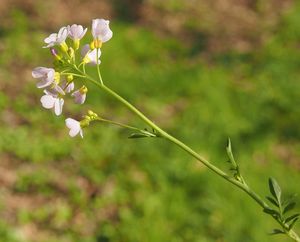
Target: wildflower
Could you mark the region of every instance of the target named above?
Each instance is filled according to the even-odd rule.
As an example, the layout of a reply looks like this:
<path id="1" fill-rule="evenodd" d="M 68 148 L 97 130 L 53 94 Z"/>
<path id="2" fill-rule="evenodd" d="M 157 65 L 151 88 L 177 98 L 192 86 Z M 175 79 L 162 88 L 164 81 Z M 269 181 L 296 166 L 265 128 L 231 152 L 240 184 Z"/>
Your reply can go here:
<path id="1" fill-rule="evenodd" d="M 42 96 L 40 100 L 42 104 L 43 107 L 47 109 L 54 109 L 54 113 L 58 116 L 62 113 L 63 103 L 64 105 L 64 100 L 56 95 L 45 90 L 44 93 L 46 94 Z"/>
<path id="2" fill-rule="evenodd" d="M 82 87 L 74 92 L 73 92 L 71 96 L 74 96 L 74 99 L 75 103 L 82 104 L 84 103 L 86 98 L 86 94 L 88 90 L 86 86 L 82 86 Z"/>
<path id="3" fill-rule="evenodd" d="M 76 50 L 79 48 L 80 38 L 81 40 L 87 31 L 87 28 L 84 29 L 83 26 L 75 24 L 74 24 L 70 26 L 67 26 L 69 34 L 69 36 L 74 42 L 74 47 Z"/>
<path id="4" fill-rule="evenodd" d="M 65 81 L 62 85 L 62 87 L 65 92 L 65 93 L 69 93 L 73 91 L 75 87 L 74 82 L 69 82 Z"/>
<path id="5" fill-rule="evenodd" d="M 65 27 L 60 28 L 60 29 L 58 33 L 53 33 L 46 38 L 45 37 L 44 41 L 47 45 L 42 48 L 47 48 L 52 47 L 56 45 L 59 45 L 65 53 L 68 49 L 68 47 L 65 41 L 68 35 L 68 29 L 69 28 Z"/>
<path id="6" fill-rule="evenodd" d="M 41 67 L 37 67 L 33 69 L 32 73 L 32 77 L 40 80 L 41 81 L 36 84 L 37 88 L 44 88 L 51 85 L 54 81 L 55 74 L 55 70 L 51 68 Z"/>
<path id="7" fill-rule="evenodd" d="M 81 55 L 85 58 L 83 58 L 83 62 L 87 64 L 92 64 L 94 65 L 99 64 L 102 62 L 99 60 L 101 55 L 101 51 L 99 48 L 98 50 L 96 49 L 91 50 L 88 44 L 87 44 L 85 45 L 84 45 L 81 51 Z"/>
<path id="8" fill-rule="evenodd" d="M 76 120 L 71 118 L 67 118 L 65 121 L 66 126 L 70 129 L 69 134 L 72 137 L 74 137 L 79 134 L 83 139 L 83 132 L 79 121 Z"/>
<path id="9" fill-rule="evenodd" d="M 45 91 L 54 96 L 58 95 L 56 94 L 65 95 L 64 89 L 63 88 L 65 87 L 62 87 L 58 84 L 60 84 L 60 73 L 56 72 L 54 74 L 53 83 L 52 81 L 51 85 L 47 86 L 47 89 L 46 87 Z"/>
<path id="10" fill-rule="evenodd" d="M 112 38 L 113 34 L 109 27 L 109 22 L 108 20 L 100 19 L 94 19 L 92 22 L 92 33 L 94 40 L 92 43 L 93 47 L 96 48 L 100 48 L 102 45 L 102 43 L 106 42 Z"/>

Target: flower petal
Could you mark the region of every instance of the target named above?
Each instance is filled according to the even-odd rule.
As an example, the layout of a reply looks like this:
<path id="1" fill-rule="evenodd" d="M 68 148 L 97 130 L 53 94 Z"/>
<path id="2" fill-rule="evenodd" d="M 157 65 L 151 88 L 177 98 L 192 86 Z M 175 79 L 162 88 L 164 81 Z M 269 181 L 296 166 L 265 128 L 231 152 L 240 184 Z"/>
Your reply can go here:
<path id="1" fill-rule="evenodd" d="M 59 116 L 62 112 L 64 101 L 62 98 L 56 98 L 54 105 L 54 111 L 57 116 Z"/>
<path id="2" fill-rule="evenodd" d="M 56 100 L 57 99 L 50 95 L 45 95 L 43 96 L 42 96 L 40 100 L 42 104 L 43 107 L 47 109 L 49 109 L 53 108 Z"/>
<path id="3" fill-rule="evenodd" d="M 69 134 L 72 137 L 76 136 L 79 132 L 82 137 L 82 131 L 80 126 L 80 122 L 78 122 L 78 121 L 71 118 L 67 118 L 65 121 L 67 127 L 70 129 Z"/>

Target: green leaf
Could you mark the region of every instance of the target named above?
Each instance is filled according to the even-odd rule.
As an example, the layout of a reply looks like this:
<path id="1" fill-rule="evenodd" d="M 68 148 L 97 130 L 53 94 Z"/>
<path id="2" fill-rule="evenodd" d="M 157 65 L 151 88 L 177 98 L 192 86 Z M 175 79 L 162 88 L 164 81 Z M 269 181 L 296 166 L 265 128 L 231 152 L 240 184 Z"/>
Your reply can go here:
<path id="1" fill-rule="evenodd" d="M 264 212 L 273 216 L 275 216 L 279 217 L 280 216 L 279 212 L 273 209 L 265 208 L 264 207 L 263 212 Z"/>
<path id="2" fill-rule="evenodd" d="M 272 235 L 281 234 L 285 234 L 285 232 L 280 230 L 281 229 L 275 229 L 269 234 Z"/>
<path id="3" fill-rule="evenodd" d="M 299 217 L 300 215 L 300 213 L 296 213 L 298 214 L 295 214 L 285 219 L 285 223 L 287 223 L 292 220 Z"/>
<path id="4" fill-rule="evenodd" d="M 230 138 L 228 138 L 226 150 L 231 153 L 232 153 L 232 149 L 231 142 Z"/>
<path id="5" fill-rule="evenodd" d="M 288 204 L 284 209 L 283 214 L 284 214 L 291 210 L 295 207 L 296 203 L 294 202 L 292 202 Z"/>
<path id="6" fill-rule="evenodd" d="M 276 180 L 272 178 L 269 178 L 269 187 L 270 191 L 273 196 L 277 201 L 280 206 L 281 203 L 281 189 Z"/>
<path id="7" fill-rule="evenodd" d="M 279 207 L 278 202 L 271 197 L 267 196 L 266 197 L 271 203 L 277 207 Z"/>
<path id="8" fill-rule="evenodd" d="M 289 226 L 289 230 L 291 230 L 295 224 L 296 222 L 299 218 L 298 216 L 296 219 L 295 217 L 294 221 L 293 219 Z"/>
<path id="9" fill-rule="evenodd" d="M 138 138 L 144 138 L 149 137 L 149 135 L 141 133 L 134 133 L 132 134 L 127 138 L 133 139 Z"/>

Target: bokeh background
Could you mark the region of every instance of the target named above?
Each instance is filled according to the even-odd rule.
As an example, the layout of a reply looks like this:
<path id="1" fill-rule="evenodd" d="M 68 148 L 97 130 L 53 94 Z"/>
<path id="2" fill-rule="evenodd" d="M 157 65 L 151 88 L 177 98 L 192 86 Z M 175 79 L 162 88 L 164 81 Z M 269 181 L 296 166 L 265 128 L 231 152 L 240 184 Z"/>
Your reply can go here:
<path id="1" fill-rule="evenodd" d="M 64 122 L 67 116 L 79 118 L 90 108 L 104 117 L 142 127 L 146 127 L 119 103 L 90 86 L 86 104 L 79 106 L 67 101 L 64 115 L 59 117 L 41 107 L 39 100 L 42 92 L 36 88 L 30 71 L 37 66 L 52 66 L 52 59 L 47 49 L 41 49 L 44 38 L 64 25 L 75 23 L 90 27 L 92 18 L 110 18 L 114 37 L 103 46 L 101 70 L 105 83 L 135 104 L 161 126 L 188 144 L 220 168 L 227 169 L 225 146 L 227 137 L 232 139 L 234 152 L 246 180 L 262 197 L 268 194 L 267 178 L 271 176 L 276 178 L 282 187 L 286 196 L 299 193 L 300 171 L 300 2 L 295 0 L 163 0 L 63 0 L 0 0 L 0 236 L 0 242 L 167 242 L 242 242 L 290 241 L 282 236 L 274 237 L 267 234 L 277 225 L 272 219 L 261 212 L 260 207 L 244 194 L 222 180 L 175 146 L 161 139 L 127 139 L 129 132 L 103 124 L 93 125 L 86 130 L 84 139 L 69 137 Z"/>

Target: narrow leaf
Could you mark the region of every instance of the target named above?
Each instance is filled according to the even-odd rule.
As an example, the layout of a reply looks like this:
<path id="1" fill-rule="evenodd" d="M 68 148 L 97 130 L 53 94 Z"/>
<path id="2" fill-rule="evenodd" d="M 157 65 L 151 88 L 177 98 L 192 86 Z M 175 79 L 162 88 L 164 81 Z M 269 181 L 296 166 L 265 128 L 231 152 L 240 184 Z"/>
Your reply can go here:
<path id="1" fill-rule="evenodd" d="M 281 202 L 281 189 L 276 180 L 272 178 L 269 178 L 269 188 L 271 193 L 276 200 L 277 200 L 278 204 L 282 203 Z"/>
<path id="2" fill-rule="evenodd" d="M 226 148 L 228 152 L 232 153 L 231 142 L 230 138 L 228 138 L 227 147 Z"/>
<path id="3" fill-rule="evenodd" d="M 262 211 L 273 216 L 280 216 L 279 212 L 273 209 L 266 208 Z"/>
<path id="4" fill-rule="evenodd" d="M 285 223 L 287 223 L 292 220 L 299 217 L 300 215 L 298 212 L 297 214 L 295 214 L 285 219 Z"/>
<path id="5" fill-rule="evenodd" d="M 134 133 L 132 134 L 127 138 L 133 139 L 136 138 L 143 138 L 150 137 L 148 135 L 141 133 Z"/>
<path id="6" fill-rule="evenodd" d="M 296 203 L 294 202 L 292 202 L 288 204 L 284 209 L 283 214 L 284 214 L 291 210 L 295 207 Z"/>
<path id="7" fill-rule="evenodd" d="M 277 207 L 279 207 L 278 202 L 274 199 L 272 197 L 266 196 L 266 197 L 271 203 Z"/>
<path id="8" fill-rule="evenodd" d="M 295 224 L 296 222 L 299 218 L 298 216 L 296 219 L 295 217 L 294 221 L 293 219 L 289 226 L 289 230 L 291 230 Z"/>
<path id="9" fill-rule="evenodd" d="M 285 234 L 285 232 L 278 229 L 274 229 L 270 234 L 271 235 L 281 234 Z"/>
<path id="10" fill-rule="evenodd" d="M 273 229 L 273 231 L 269 234 L 273 235 L 280 234 L 285 234 L 285 232 L 279 229 Z"/>

